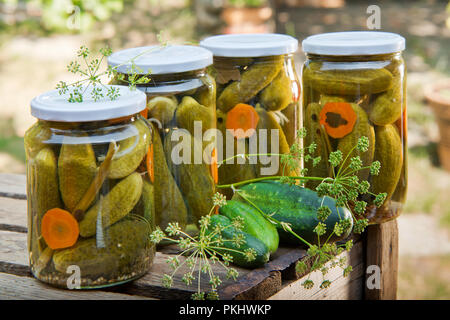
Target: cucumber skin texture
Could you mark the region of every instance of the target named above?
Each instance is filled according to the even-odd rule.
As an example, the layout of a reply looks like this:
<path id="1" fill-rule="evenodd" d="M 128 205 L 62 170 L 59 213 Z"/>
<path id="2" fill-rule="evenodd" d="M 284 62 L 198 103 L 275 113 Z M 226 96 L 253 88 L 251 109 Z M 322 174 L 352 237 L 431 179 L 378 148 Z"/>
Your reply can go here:
<path id="1" fill-rule="evenodd" d="M 242 231 L 254 236 L 265 244 L 271 253 L 273 253 L 277 250 L 279 242 L 279 236 L 275 225 L 267 220 L 258 210 L 249 204 L 233 200 L 229 200 L 225 206 L 220 207 L 219 213 L 229 218 L 230 220 L 238 216 L 244 218 L 244 226 Z"/>
<path id="2" fill-rule="evenodd" d="M 237 195 L 241 193 L 265 213 L 271 216 L 278 221 L 290 223 L 293 231 L 311 244 L 317 244 L 317 234 L 313 231 L 319 222 L 316 211 L 321 205 L 323 198 L 323 205 L 330 208 L 332 212 L 325 222 L 327 229 L 326 234 L 321 236 L 321 242 L 325 241 L 333 231 L 335 223 L 340 220 L 335 203 L 335 200 L 329 197 L 319 197 L 315 191 L 295 185 L 290 185 L 276 181 L 265 181 L 248 184 L 240 187 L 240 192 L 236 193 L 233 199 L 241 201 L 247 201 Z M 281 226 L 277 224 L 277 228 L 280 238 L 280 243 L 285 244 L 305 245 L 303 242 L 289 233 L 283 230 Z M 339 208 L 339 212 L 341 219 L 351 219 L 351 212 L 345 208 Z M 348 237 L 352 228 L 349 228 L 348 232 L 339 236 L 333 235 L 330 239 L 331 242 L 342 240 Z"/>
<path id="3" fill-rule="evenodd" d="M 210 225 L 207 232 L 211 232 L 218 223 L 224 227 L 230 226 L 227 229 L 222 231 L 222 236 L 224 240 L 231 240 L 235 234 L 244 234 L 245 243 L 242 244 L 238 247 L 230 242 L 225 242 L 221 245 L 226 248 L 242 251 L 252 247 L 256 252 L 255 260 L 251 261 L 248 261 L 243 253 L 234 252 L 226 250 L 216 250 L 220 253 L 229 253 L 233 258 L 233 264 L 245 268 L 249 268 L 251 269 L 263 266 L 269 259 L 270 254 L 268 248 L 263 242 L 249 234 L 238 230 L 233 227 L 230 219 L 225 216 L 219 215 L 213 215 L 210 221 Z"/>

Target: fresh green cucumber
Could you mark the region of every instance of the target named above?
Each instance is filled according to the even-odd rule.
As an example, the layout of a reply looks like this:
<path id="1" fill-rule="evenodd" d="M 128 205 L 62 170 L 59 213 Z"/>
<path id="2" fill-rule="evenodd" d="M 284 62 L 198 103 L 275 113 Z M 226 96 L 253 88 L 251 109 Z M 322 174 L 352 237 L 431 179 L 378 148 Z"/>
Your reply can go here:
<path id="1" fill-rule="evenodd" d="M 352 222 L 351 213 L 348 209 L 340 207 L 337 209 L 335 200 L 327 196 L 323 197 L 319 197 L 315 191 L 296 185 L 291 185 L 274 181 L 262 181 L 241 186 L 232 199 L 247 202 L 244 197 L 250 201 L 255 205 L 263 212 L 280 222 L 290 223 L 292 230 L 308 242 L 313 243 L 317 243 L 318 238 L 314 230 L 319 222 L 317 215 L 317 209 L 322 206 L 326 206 L 331 209 L 331 213 L 325 222 L 326 226 L 326 233 L 320 237 L 321 244 L 332 234 L 335 224 L 341 220 L 348 219 Z M 299 239 L 283 229 L 280 225 L 276 225 L 280 236 L 280 243 L 289 244 L 297 244 L 301 243 Z M 334 234 L 329 238 L 331 242 L 342 240 L 348 237 L 352 228 L 351 227 L 339 237 Z"/>
<path id="2" fill-rule="evenodd" d="M 279 236 L 275 225 L 267 220 L 256 208 L 249 204 L 233 200 L 229 200 L 225 206 L 220 207 L 219 212 L 231 220 L 236 217 L 240 217 L 244 219 L 244 223 L 242 231 L 254 236 L 265 244 L 271 253 L 273 253 L 277 250 L 279 242 Z"/>
<path id="3" fill-rule="evenodd" d="M 215 250 L 222 254 L 225 253 L 230 254 L 233 258 L 233 263 L 241 267 L 248 268 L 255 268 L 263 266 L 269 259 L 270 254 L 268 248 L 263 242 L 249 234 L 238 230 L 232 225 L 232 221 L 225 216 L 219 215 L 213 215 L 210 220 L 210 224 L 208 228 L 208 232 L 212 232 L 217 224 L 227 228 L 221 232 L 222 238 L 225 240 L 232 240 L 235 235 L 242 234 L 244 235 L 244 242 L 239 246 L 230 241 L 224 241 L 221 246 L 228 249 L 232 249 L 233 250 L 219 249 Z M 245 249 L 253 248 L 256 254 L 254 261 L 248 261 L 244 253 Z M 231 251 L 236 250 L 238 251 Z"/>

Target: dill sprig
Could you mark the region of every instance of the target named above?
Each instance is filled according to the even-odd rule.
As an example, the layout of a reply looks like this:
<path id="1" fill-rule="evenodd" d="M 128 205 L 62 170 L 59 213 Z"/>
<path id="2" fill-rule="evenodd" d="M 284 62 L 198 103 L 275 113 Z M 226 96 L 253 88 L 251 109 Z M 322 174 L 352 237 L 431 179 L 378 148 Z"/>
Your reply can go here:
<path id="1" fill-rule="evenodd" d="M 60 95 L 68 94 L 67 102 L 76 103 L 84 102 L 87 90 L 91 87 L 90 94 L 91 98 L 96 102 L 107 97 L 111 101 L 116 100 L 120 95 L 120 89 L 113 86 L 107 86 L 102 82 L 102 78 L 114 79 L 134 90 L 137 86 L 151 82 L 150 74 L 151 70 L 145 72 L 136 64 L 136 60 L 140 57 L 148 53 L 168 45 L 168 42 L 163 40 L 162 36 L 158 35 L 159 46 L 142 51 L 141 53 L 118 65 L 114 66 L 108 65 L 105 71 L 100 72 L 100 67 L 104 60 L 113 53 L 110 47 L 101 48 L 98 53 L 99 57 L 93 56 L 91 50 L 85 46 L 81 46 L 77 53 L 77 59 L 70 62 L 67 66 L 68 72 L 80 76 L 81 79 L 72 83 L 68 83 L 64 81 L 59 82 L 56 87 Z M 129 69 L 126 74 L 117 72 L 120 66 L 129 65 Z"/>
<path id="2" fill-rule="evenodd" d="M 228 242 L 232 243 L 238 248 L 243 244 L 244 238 L 237 236 L 232 239 L 223 239 L 222 232 L 227 229 L 232 228 L 241 231 L 244 223 L 241 217 L 232 218 L 232 224 L 225 226 L 217 224 L 212 228 L 210 221 L 212 213 L 216 207 L 220 207 L 226 205 L 226 199 L 224 195 L 217 193 L 213 197 L 214 206 L 211 209 L 208 215 L 202 217 L 199 222 L 199 231 L 197 236 L 192 236 L 183 231 L 177 223 L 169 223 L 164 233 L 159 227 L 150 235 L 150 239 L 153 243 L 157 244 L 163 240 L 166 240 L 177 245 L 180 248 L 181 252 L 175 256 L 168 258 L 167 262 L 171 269 L 171 273 L 164 274 L 162 280 L 162 285 L 168 288 L 172 287 L 174 275 L 185 265 L 189 268 L 184 274 L 181 279 L 187 286 L 191 285 L 197 277 L 197 291 L 191 295 L 192 299 L 197 300 L 209 299 L 214 300 L 219 299 L 217 288 L 222 282 L 219 276 L 215 275 L 212 266 L 216 264 L 225 269 L 226 273 L 226 278 L 236 280 L 239 274 L 238 271 L 229 265 L 233 262 L 233 258 L 229 253 L 233 252 L 243 254 L 248 261 L 253 261 L 256 255 L 254 249 L 250 248 L 243 250 L 233 249 L 225 247 L 224 243 Z M 209 278 L 210 291 L 206 292 L 202 290 L 201 281 L 201 273 L 207 274 Z"/>
<path id="3" fill-rule="evenodd" d="M 369 141 L 368 137 L 362 136 L 354 147 L 344 156 L 340 150 L 335 151 L 330 153 L 328 159 L 313 156 L 317 146 L 314 142 L 303 148 L 298 142 L 292 145 L 288 154 L 270 154 L 280 156 L 283 175 L 279 176 L 263 177 L 242 181 L 236 183 L 216 186 L 220 188 L 231 188 L 243 199 L 258 210 L 264 217 L 273 223 L 282 227 L 285 231 L 290 233 L 308 247 L 307 256 L 295 266 L 298 273 L 304 273 L 307 269 L 311 272 L 318 270 L 322 271 L 323 280 L 319 287 L 326 288 L 332 283 L 325 276 L 331 268 L 340 267 L 343 271 L 343 276 L 348 276 L 352 270 L 352 266 L 346 266 L 345 258 L 337 258 L 343 251 L 350 251 L 353 245 L 353 241 L 349 240 L 341 244 L 329 242 L 333 235 L 340 236 L 348 232 L 353 223 L 352 232 L 359 234 L 363 232 L 368 224 L 368 219 L 363 217 L 367 205 L 365 201 L 358 200 L 361 195 L 368 194 L 375 197 L 373 202 L 378 208 L 385 202 L 387 193 L 375 194 L 370 191 L 370 183 L 366 181 L 359 181 L 357 173 L 362 170 L 369 170 L 371 175 L 378 175 L 381 165 L 379 161 L 374 161 L 369 166 L 364 166 L 359 156 L 349 158 L 354 150 L 363 153 L 368 151 Z M 278 180 L 283 183 L 294 184 L 299 183 L 303 184 L 309 181 L 320 181 L 315 190 L 320 198 L 327 196 L 336 199 L 336 206 L 348 208 L 352 215 L 352 220 L 341 219 L 335 224 L 331 233 L 326 239 L 320 238 L 327 232 L 326 220 L 331 213 L 330 207 L 322 206 L 317 209 L 317 217 L 319 221 L 313 230 L 317 237 L 317 244 L 312 244 L 293 231 L 289 223 L 281 222 L 266 214 L 251 201 L 239 190 L 239 186 L 265 180 Z M 307 168 L 300 168 L 302 160 L 316 166 L 322 161 L 328 161 L 331 167 L 331 177 L 316 177 L 308 176 Z M 306 288 L 311 288 L 316 284 L 309 277 L 301 284 Z M 297 141 L 300 141 L 306 137 L 306 128 L 297 131 Z M 233 156 L 248 158 L 259 155 L 259 153 Z M 299 172 L 300 176 L 289 176 L 285 173 L 294 171 Z M 230 159 L 224 159 L 222 164 Z"/>

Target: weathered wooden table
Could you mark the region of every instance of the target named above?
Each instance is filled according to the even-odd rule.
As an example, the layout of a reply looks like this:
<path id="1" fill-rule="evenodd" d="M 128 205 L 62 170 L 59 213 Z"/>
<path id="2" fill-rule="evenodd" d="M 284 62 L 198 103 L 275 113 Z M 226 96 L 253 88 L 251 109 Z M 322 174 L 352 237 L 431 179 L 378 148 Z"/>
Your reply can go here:
<path id="1" fill-rule="evenodd" d="M 219 294 L 222 299 L 395 299 L 397 288 L 397 269 L 398 247 L 397 224 L 395 220 L 378 226 L 370 226 L 365 234 L 356 241 L 352 250 L 341 254 L 347 256 L 347 264 L 352 265 L 354 271 L 344 279 L 341 268 L 335 268 L 326 276 L 333 283 L 328 289 L 320 289 L 317 285 L 312 289 L 305 289 L 300 285 L 307 277 L 319 283 L 322 277 L 320 272 L 300 275 L 295 272 L 295 264 L 305 256 L 305 250 L 293 248 L 280 248 L 271 260 L 264 268 L 252 270 L 238 269 L 239 275 L 237 281 L 225 280 L 219 288 Z M 0 174 L 0 299 L 177 299 L 187 299 L 196 289 L 196 283 L 191 286 L 186 286 L 179 277 L 174 278 L 173 288 L 167 289 L 161 285 L 162 274 L 168 270 L 166 259 L 174 253 L 173 248 L 167 248 L 162 251 L 157 252 L 152 269 L 143 277 L 130 283 L 105 290 L 64 290 L 51 287 L 33 278 L 29 270 L 27 250 L 27 215 L 25 175 Z M 380 289 L 368 289 L 366 285 L 366 268 L 371 265 L 377 265 L 380 269 Z M 216 269 L 216 273 L 224 277 L 222 269 Z M 205 277 L 204 286 L 208 290 L 208 282 Z"/>

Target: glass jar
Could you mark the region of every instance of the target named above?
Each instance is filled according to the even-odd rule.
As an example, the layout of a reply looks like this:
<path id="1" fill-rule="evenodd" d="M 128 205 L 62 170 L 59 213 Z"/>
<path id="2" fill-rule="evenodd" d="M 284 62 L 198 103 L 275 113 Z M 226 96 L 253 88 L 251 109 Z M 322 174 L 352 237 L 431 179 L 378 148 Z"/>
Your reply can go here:
<path id="1" fill-rule="evenodd" d="M 369 193 L 359 196 L 358 200 L 368 202 L 364 215 L 371 224 L 384 222 L 396 218 L 400 213 L 405 200 L 407 181 L 407 159 L 406 88 L 406 67 L 401 55 L 405 45 L 404 38 L 396 34 L 381 32 L 341 32 L 316 35 L 303 40 L 303 49 L 307 56 L 302 76 L 304 126 L 308 132 L 303 145 L 308 146 L 314 141 L 317 145 L 314 156 L 319 156 L 323 159 L 327 159 L 330 152 L 340 150 L 343 154 L 344 159 L 349 155 L 344 165 L 348 165 L 351 157 L 360 156 L 363 166 L 368 166 L 374 161 L 380 161 L 381 167 L 378 175 L 371 175 L 368 169 L 357 172 L 358 181 L 367 180 L 370 184 Z M 305 163 L 309 176 L 327 177 L 333 174 L 328 161 L 322 161 L 314 167 L 310 161 Z M 369 140 L 369 148 L 367 152 L 359 152 L 353 148 L 361 136 L 366 136 Z M 382 206 L 378 207 L 374 204 L 375 194 L 386 193 L 387 197 Z M 306 184 L 312 188 L 316 187 L 318 182 Z"/>
<path id="2" fill-rule="evenodd" d="M 27 164 L 28 246 L 31 271 L 38 280 L 63 288 L 97 288 L 120 284 L 137 278 L 145 274 L 152 264 L 156 249 L 150 241 L 150 233 L 155 229 L 154 214 L 154 181 L 152 168 L 152 132 L 138 112 L 145 108 L 146 97 L 142 92 L 124 87 L 115 86 L 121 96 L 112 101 L 104 99 L 97 101 L 91 99 L 92 88 L 88 87 L 84 93 L 83 102 L 71 103 L 67 101 L 69 93 L 61 95 L 56 89 L 43 94 L 31 100 L 31 112 L 38 120 L 24 135 Z M 109 86 L 101 89 L 105 97 Z"/>
<path id="3" fill-rule="evenodd" d="M 176 222 L 184 230 L 188 224 L 198 224 L 199 220 L 213 209 L 213 197 L 217 180 L 217 163 L 215 159 L 215 99 L 216 89 L 214 79 L 206 73 L 206 68 L 212 64 L 212 53 L 200 47 L 184 45 L 155 46 L 126 49 L 112 54 L 108 59 L 108 64 L 119 72 L 113 83 L 124 84 L 130 83 L 130 77 L 135 77 L 144 81 L 136 86 L 147 95 L 147 116 L 156 133 L 153 137 L 154 154 L 156 223 L 164 231 L 170 222 Z"/>
<path id="4" fill-rule="evenodd" d="M 300 109 L 299 105 L 300 85 L 295 69 L 293 53 L 297 50 L 298 41 L 290 36 L 278 34 L 238 34 L 214 36 L 205 39 L 199 44 L 214 53 L 214 63 L 211 73 L 215 78 L 217 85 L 216 103 L 217 107 L 217 127 L 223 138 L 223 143 L 219 150 L 219 159 L 224 161 L 219 167 L 219 186 L 267 176 L 298 175 L 297 170 L 288 167 L 280 161 L 280 154 L 290 153 L 290 148 L 297 140 L 297 131 L 300 127 Z M 229 188 L 222 188 L 220 191 L 230 198 L 234 192 Z M 240 156 L 247 153 L 248 157 Z"/>

